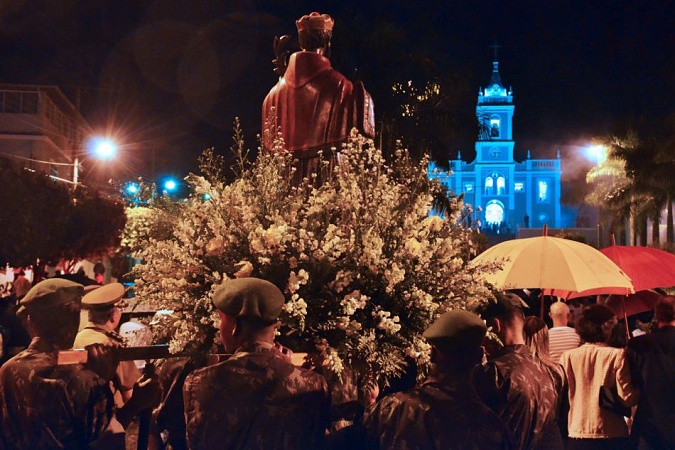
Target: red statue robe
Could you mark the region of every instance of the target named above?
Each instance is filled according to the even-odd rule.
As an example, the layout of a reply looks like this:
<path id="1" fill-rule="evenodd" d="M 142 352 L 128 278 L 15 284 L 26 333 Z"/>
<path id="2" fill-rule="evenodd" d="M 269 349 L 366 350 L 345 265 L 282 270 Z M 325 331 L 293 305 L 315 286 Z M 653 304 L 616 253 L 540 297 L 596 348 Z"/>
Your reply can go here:
<path id="1" fill-rule="evenodd" d="M 361 82 L 352 83 L 332 67 L 328 58 L 314 52 L 300 51 L 291 55 L 287 70 L 268 94 L 264 101 L 262 110 L 263 126 L 271 121 L 278 127 L 284 140 L 285 149 L 293 153 L 300 161 L 299 176 L 314 172 L 318 164 L 317 151 L 322 149 L 326 155 L 333 146 L 339 150 L 341 143 L 346 141 L 351 129 L 355 127 L 365 136 L 374 137 L 374 116 L 372 99 Z M 263 147 L 271 150 L 274 137 L 274 132 L 263 129 Z"/>

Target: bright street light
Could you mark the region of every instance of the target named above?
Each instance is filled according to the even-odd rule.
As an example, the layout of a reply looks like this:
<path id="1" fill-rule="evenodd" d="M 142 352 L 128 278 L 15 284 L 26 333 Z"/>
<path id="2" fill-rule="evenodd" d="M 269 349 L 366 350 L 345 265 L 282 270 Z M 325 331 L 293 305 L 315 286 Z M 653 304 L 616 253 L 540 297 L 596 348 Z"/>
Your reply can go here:
<path id="1" fill-rule="evenodd" d="M 607 156 L 607 150 L 605 146 L 599 145 L 593 145 L 588 148 L 588 153 L 595 163 L 599 165 L 605 161 Z"/>
<path id="2" fill-rule="evenodd" d="M 135 194 L 138 192 L 139 188 L 138 184 L 134 183 L 128 183 L 126 187 L 126 189 L 127 193 L 131 194 Z"/>
<path id="3" fill-rule="evenodd" d="M 112 141 L 108 139 L 100 137 L 92 138 L 89 144 L 90 151 L 94 153 L 98 158 L 103 159 L 111 159 L 116 155 L 117 151 L 117 145 Z"/>
<path id="4" fill-rule="evenodd" d="M 170 180 L 165 181 L 164 186 L 166 190 L 171 191 L 175 189 L 176 189 L 177 185 L 176 181 L 172 179 L 168 179 Z"/>
<path id="5" fill-rule="evenodd" d="M 117 145 L 109 139 L 101 137 L 95 137 L 90 139 L 87 145 L 87 150 L 99 159 L 106 160 L 112 159 L 117 154 Z M 78 185 L 79 179 L 80 162 L 79 157 L 75 157 L 73 168 L 73 182 L 76 187 Z"/>

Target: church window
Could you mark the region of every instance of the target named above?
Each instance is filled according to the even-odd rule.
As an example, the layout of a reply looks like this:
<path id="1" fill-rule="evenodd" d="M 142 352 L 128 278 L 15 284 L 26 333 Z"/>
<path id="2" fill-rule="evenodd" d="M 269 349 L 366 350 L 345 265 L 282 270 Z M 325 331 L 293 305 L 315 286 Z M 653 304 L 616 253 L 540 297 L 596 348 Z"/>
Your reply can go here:
<path id="1" fill-rule="evenodd" d="M 493 195 L 494 180 L 491 176 L 487 176 L 485 180 L 485 194 L 488 195 Z"/>
<path id="2" fill-rule="evenodd" d="M 499 176 L 497 179 L 497 195 L 505 195 L 505 179 L 503 176 Z"/>
<path id="3" fill-rule="evenodd" d="M 491 118 L 490 121 L 490 136 L 493 137 L 499 137 L 500 135 L 500 119 L 498 118 Z"/>
<path id="4" fill-rule="evenodd" d="M 544 180 L 539 180 L 538 183 L 538 193 L 537 198 L 538 202 L 544 203 L 545 202 L 549 202 L 548 181 Z"/>

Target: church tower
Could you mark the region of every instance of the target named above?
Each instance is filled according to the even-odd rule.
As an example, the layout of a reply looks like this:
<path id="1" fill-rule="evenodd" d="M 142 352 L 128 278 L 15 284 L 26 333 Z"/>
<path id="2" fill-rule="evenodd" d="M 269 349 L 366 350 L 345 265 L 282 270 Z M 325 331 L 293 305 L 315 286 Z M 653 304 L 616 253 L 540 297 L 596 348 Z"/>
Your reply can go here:
<path id="1" fill-rule="evenodd" d="M 499 71 L 499 64 L 497 58 L 498 45 L 495 43 L 492 67 L 492 74 L 488 86 L 479 90 L 476 112 L 480 128 L 479 135 L 475 144 L 476 158 L 474 162 L 479 170 L 477 187 L 481 189 L 475 195 L 483 205 L 485 215 L 483 219 L 486 223 L 501 223 L 507 219 L 507 211 L 514 209 L 514 193 L 511 187 L 514 179 L 514 163 L 513 116 L 515 107 L 511 89 L 507 89 L 503 83 Z"/>
<path id="2" fill-rule="evenodd" d="M 480 130 L 475 145 L 476 156 L 472 162 L 464 162 L 459 151 L 455 160 L 450 161 L 450 172 L 439 170 L 434 163 L 430 164 L 429 176 L 438 180 L 451 192 L 464 194 L 464 201 L 473 206 L 475 212 L 469 224 L 479 223 L 484 233 L 512 235 L 519 229 L 547 225 L 551 228 L 560 228 L 562 224 L 561 203 L 561 163 L 559 151 L 556 159 L 532 159 L 528 149 L 526 161 L 519 162 L 514 159 L 513 117 L 515 108 L 512 89 L 503 83 L 499 70 L 497 51 L 499 46 L 495 44 L 493 50 L 492 74 L 488 86 L 479 89 L 476 112 Z"/>

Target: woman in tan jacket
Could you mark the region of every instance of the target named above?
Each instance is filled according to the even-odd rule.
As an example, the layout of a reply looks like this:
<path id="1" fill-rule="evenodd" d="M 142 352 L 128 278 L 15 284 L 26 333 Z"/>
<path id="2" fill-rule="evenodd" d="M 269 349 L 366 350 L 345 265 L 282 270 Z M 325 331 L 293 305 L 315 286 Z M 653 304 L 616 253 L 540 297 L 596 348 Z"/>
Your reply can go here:
<path id="1" fill-rule="evenodd" d="M 606 344 L 613 326 L 617 322 L 614 314 L 606 305 L 594 304 L 583 309 L 576 321 L 575 327 L 583 342 L 580 347 L 564 352 L 561 357 L 561 362 L 568 380 L 568 392 L 570 408 L 568 416 L 568 429 L 569 437 L 568 450 L 605 449 L 630 449 L 628 426 L 623 416 L 600 406 L 599 401 L 601 386 L 614 390 L 624 406 L 634 406 L 637 402 L 637 392 L 631 387 L 629 370 L 623 349 L 613 348 Z"/>

